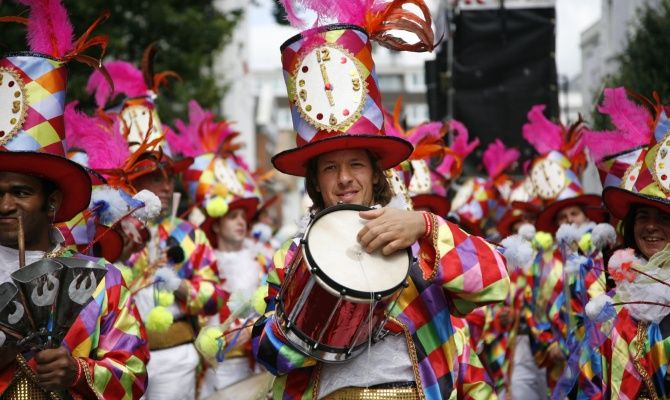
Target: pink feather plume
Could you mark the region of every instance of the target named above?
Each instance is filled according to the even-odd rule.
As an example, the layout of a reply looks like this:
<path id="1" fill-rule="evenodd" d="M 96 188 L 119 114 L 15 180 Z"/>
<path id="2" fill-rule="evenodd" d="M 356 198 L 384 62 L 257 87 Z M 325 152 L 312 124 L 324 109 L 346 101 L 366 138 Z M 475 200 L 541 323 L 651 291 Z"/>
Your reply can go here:
<path id="1" fill-rule="evenodd" d="M 531 108 L 527 115 L 529 122 L 523 125 L 522 132 L 524 138 L 530 144 L 542 155 L 546 154 L 553 150 L 560 150 L 563 144 L 562 129 L 560 126 L 552 122 L 545 117 L 543 113 L 546 105 L 536 105 Z"/>
<path id="2" fill-rule="evenodd" d="M 413 146 L 417 146 L 421 142 L 428 141 L 435 142 L 441 139 L 443 132 L 442 133 L 443 122 L 428 122 L 420 125 L 410 131 L 406 139 L 410 141 Z"/>
<path id="3" fill-rule="evenodd" d="M 65 8 L 60 0 L 17 0 L 19 3 L 30 7 L 30 13 L 27 26 L 28 36 L 28 43 L 31 50 L 35 52 L 47 54 L 56 58 L 61 58 L 73 49 L 73 29 Z"/>
<path id="4" fill-rule="evenodd" d="M 651 125 L 654 116 L 644 106 L 637 104 L 628 98 L 625 88 L 624 87 L 604 89 L 604 101 L 597 111 L 609 116 L 616 129 L 611 131 L 595 131 L 585 130 L 582 134 L 582 144 L 589 148 L 591 156 L 597 162 L 608 156 L 641 146 L 649 143 L 653 132 Z"/>
<path id="5" fill-rule="evenodd" d="M 478 137 L 469 142 L 469 133 L 466 127 L 460 122 L 456 120 L 449 120 L 449 127 L 453 132 L 453 140 L 450 149 L 459 157 L 461 162 L 480 144 Z M 451 179 L 456 178 L 451 176 L 451 171 L 453 166 L 457 162 L 452 155 L 448 154 L 444 156 L 442 163 L 435 168 L 436 171 L 445 177 Z"/>
<path id="6" fill-rule="evenodd" d="M 111 88 L 102 74 L 96 69 L 89 78 L 86 89 L 89 94 L 94 94 L 96 103 L 99 108 L 105 108 L 105 104 L 113 98 L 115 94 L 121 93 L 128 97 L 136 97 L 146 95 L 149 90 L 144 80 L 142 72 L 136 66 L 124 61 L 114 61 L 104 64 L 111 77 L 114 84 L 114 93 L 111 92 Z"/>
<path id="7" fill-rule="evenodd" d="M 185 157 L 196 157 L 205 153 L 217 151 L 220 144 L 227 138 L 235 133 L 227 121 L 215 121 L 215 115 L 211 112 L 203 109 L 194 99 L 188 102 L 189 112 L 189 119 L 188 124 L 181 120 L 175 121 L 175 126 L 178 133 L 170 131 L 166 134 L 166 139 L 173 151 Z"/>
<path id="8" fill-rule="evenodd" d="M 308 27 L 309 22 L 298 15 L 299 10 L 307 10 L 317 15 L 314 26 L 319 26 L 331 23 L 343 23 L 360 25 L 364 24 L 366 12 L 379 7 L 374 0 L 349 0 L 345 1 L 337 0 L 279 0 L 287 13 L 287 19 L 292 26 L 302 29 Z"/>
<path id="9" fill-rule="evenodd" d="M 66 136 L 68 147 L 83 149 L 88 156 L 89 167 L 93 169 L 111 169 L 120 168 L 131 155 L 126 141 L 120 133 L 119 126 L 98 117 L 91 117 L 76 110 L 77 100 L 66 104 L 64 115 Z"/>
<path id="10" fill-rule="evenodd" d="M 456 153 L 460 155 L 464 159 L 481 143 L 477 137 L 470 142 L 468 142 L 469 138 L 469 133 L 466 127 L 459 121 L 455 120 L 451 120 L 449 123 L 450 129 L 454 132 L 453 137 L 453 142 L 450 148 Z"/>
<path id="11" fill-rule="evenodd" d="M 503 142 L 499 139 L 497 139 L 490 144 L 484 152 L 482 157 L 482 161 L 490 177 L 495 178 L 507 169 L 511 165 L 518 160 L 520 153 L 518 149 L 514 148 L 507 148 Z"/>

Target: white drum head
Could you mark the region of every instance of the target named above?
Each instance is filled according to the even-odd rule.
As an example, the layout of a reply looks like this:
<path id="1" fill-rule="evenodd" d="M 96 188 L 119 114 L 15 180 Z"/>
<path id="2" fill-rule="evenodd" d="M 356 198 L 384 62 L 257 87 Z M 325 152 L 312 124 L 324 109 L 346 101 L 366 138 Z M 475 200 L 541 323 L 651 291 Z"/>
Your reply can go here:
<path id="1" fill-rule="evenodd" d="M 308 250 L 314 262 L 324 275 L 337 284 L 347 289 L 368 293 L 377 293 L 391 290 L 400 286 L 406 279 L 410 263 L 410 257 L 407 250 L 398 251 L 390 256 L 383 256 L 380 249 L 371 254 L 363 250 L 357 240 L 357 235 L 367 221 L 360 218 L 357 210 L 343 209 L 329 212 L 318 217 L 309 228 L 306 240 Z"/>

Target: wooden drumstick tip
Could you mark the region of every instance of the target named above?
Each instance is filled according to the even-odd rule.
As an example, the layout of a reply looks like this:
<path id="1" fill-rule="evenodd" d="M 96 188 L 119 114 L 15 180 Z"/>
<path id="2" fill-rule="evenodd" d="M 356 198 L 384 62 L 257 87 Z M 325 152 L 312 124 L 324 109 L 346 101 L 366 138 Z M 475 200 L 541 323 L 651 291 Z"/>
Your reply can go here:
<path id="1" fill-rule="evenodd" d="M 19 263 L 19 268 L 23 268 L 25 265 L 25 235 L 23 221 L 23 215 L 19 209 L 17 217 L 18 223 L 18 237 Z"/>

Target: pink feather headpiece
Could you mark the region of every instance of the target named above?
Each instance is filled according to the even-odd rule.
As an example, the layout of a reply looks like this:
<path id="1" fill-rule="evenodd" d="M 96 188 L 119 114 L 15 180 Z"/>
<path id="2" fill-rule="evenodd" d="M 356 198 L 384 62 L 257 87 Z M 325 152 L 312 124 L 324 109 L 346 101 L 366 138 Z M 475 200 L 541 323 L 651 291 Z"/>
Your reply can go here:
<path id="1" fill-rule="evenodd" d="M 491 178 L 495 178 L 506 170 L 506 169 L 519 159 L 520 153 L 518 149 L 514 148 L 507 148 L 503 142 L 499 138 L 490 144 L 484 152 L 482 157 L 482 161 L 487 172 Z"/>
<path id="2" fill-rule="evenodd" d="M 120 132 L 118 119 L 113 119 L 117 122 L 99 115 L 92 117 L 76 110 L 79 101 L 73 101 L 66 105 L 64 114 L 66 139 L 69 147 L 83 150 L 88 155 L 88 167 L 94 169 L 112 169 L 121 168 L 125 162 L 131 155 L 126 140 Z"/>
<path id="3" fill-rule="evenodd" d="M 121 61 L 112 61 L 104 64 L 114 84 L 113 89 L 99 71 L 94 71 L 87 83 L 86 89 L 89 94 L 94 94 L 96 103 L 99 108 L 105 108 L 107 102 L 111 100 L 114 93 L 121 93 L 128 97 L 137 97 L 146 95 L 149 89 L 144 80 L 142 72 L 129 62 Z"/>
<path id="4" fill-rule="evenodd" d="M 604 101 L 598 108 L 599 112 L 609 116 L 616 129 L 609 131 L 592 131 L 585 129 L 582 138 L 583 143 L 589 150 L 595 162 L 599 162 L 605 157 L 649 144 L 654 132 L 655 118 L 653 113 L 646 107 L 630 100 L 624 87 L 604 89 Z"/>
<path id="5" fill-rule="evenodd" d="M 445 155 L 441 163 L 434 170 L 449 179 L 454 179 L 460 176 L 464 160 L 480 143 L 479 139 L 475 138 L 469 142 L 469 133 L 466 127 L 460 122 L 456 120 L 449 120 L 448 127 L 453 133 L 453 140 L 450 147 L 450 152 Z"/>
<path id="6" fill-rule="evenodd" d="M 223 155 L 227 153 L 231 154 L 242 146 L 232 143 L 232 140 L 240 134 L 232 129 L 228 121 L 216 121 L 213 113 L 202 108 L 194 99 L 188 102 L 189 112 L 189 119 L 188 124 L 181 120 L 177 120 L 175 124 L 178 134 L 169 130 L 166 137 L 171 149 L 185 157 L 196 157 L 205 153 L 217 153 Z"/>
<path id="7" fill-rule="evenodd" d="M 112 61 L 104 64 L 108 73 L 107 77 L 96 70 L 89 78 L 86 89 L 89 94 L 95 95 L 96 104 L 99 108 L 104 109 L 109 101 L 112 100 L 115 94 L 122 94 L 129 98 L 144 96 L 153 96 L 157 93 L 160 86 L 166 84 L 167 78 L 172 77 L 172 78 L 181 79 L 174 71 L 169 70 L 158 73 L 154 73 L 153 64 L 157 49 L 156 43 L 152 43 L 144 50 L 141 64 L 143 68 L 139 69 L 129 62 L 121 61 Z M 113 88 L 109 85 L 113 82 Z"/>
<path id="8" fill-rule="evenodd" d="M 522 134 L 525 140 L 534 147 L 540 155 L 544 155 L 552 151 L 557 151 L 562 153 L 570 159 L 575 170 L 576 170 L 586 165 L 586 158 L 584 152 L 584 146 L 582 141 L 583 123 L 581 116 L 577 122 L 568 127 L 561 124 L 556 124 L 547 119 L 543 113 L 546 105 L 534 105 L 527 114 L 528 122 L 522 126 Z"/>
<path id="9" fill-rule="evenodd" d="M 423 0 L 350 0 L 346 1 L 336 0 L 279 0 L 287 13 L 287 18 L 291 25 L 300 29 L 309 28 L 307 21 L 298 16 L 296 6 L 309 10 L 315 13 L 317 17 L 313 27 L 317 27 L 332 23 L 354 24 L 363 27 L 373 40 L 386 47 L 397 50 L 413 51 L 417 52 L 430 51 L 435 47 L 434 36 L 431 25 L 432 21 L 429 9 Z M 392 31 L 404 31 L 414 34 L 419 40 L 415 43 L 408 43 L 400 37 L 391 34 Z M 420 16 L 402 7 L 405 3 L 418 7 L 422 15 Z"/>
<path id="10" fill-rule="evenodd" d="M 48 55 L 64 62 L 75 60 L 86 64 L 95 69 L 100 69 L 100 61 L 104 56 L 106 50 L 108 39 L 105 35 L 92 36 L 93 31 L 98 25 L 109 17 L 109 12 L 103 12 L 78 39 L 74 40 L 73 27 L 61 0 L 17 0 L 17 3 L 30 7 L 29 18 L 14 16 L 0 17 L 0 22 L 13 22 L 27 25 L 27 39 L 30 50 L 34 52 Z M 92 47 L 101 47 L 101 54 L 97 57 L 93 57 L 83 54 Z M 102 68 L 103 75 L 107 72 Z"/>

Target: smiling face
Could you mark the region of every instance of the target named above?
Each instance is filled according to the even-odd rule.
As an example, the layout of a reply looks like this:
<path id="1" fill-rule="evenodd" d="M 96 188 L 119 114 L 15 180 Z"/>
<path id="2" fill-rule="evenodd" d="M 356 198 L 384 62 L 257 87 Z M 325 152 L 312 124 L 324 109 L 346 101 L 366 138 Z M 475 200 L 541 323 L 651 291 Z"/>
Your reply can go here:
<path id="1" fill-rule="evenodd" d="M 633 230 L 635 242 L 641 253 L 648 259 L 659 251 L 663 250 L 670 241 L 670 214 L 665 213 L 654 207 L 643 206 L 637 209 L 633 224 Z"/>
<path id="2" fill-rule="evenodd" d="M 373 203 L 373 187 L 380 178 L 375 175 L 369 155 L 364 149 L 346 149 L 332 152 L 319 156 L 316 165 L 317 192 L 321 194 L 325 207 L 330 207 L 340 203 L 364 205 L 369 206 Z"/>

